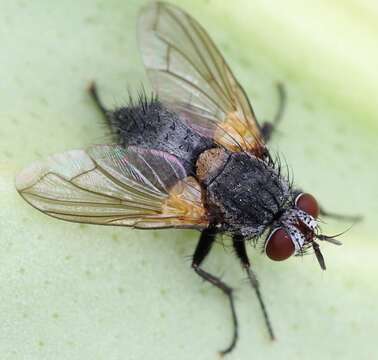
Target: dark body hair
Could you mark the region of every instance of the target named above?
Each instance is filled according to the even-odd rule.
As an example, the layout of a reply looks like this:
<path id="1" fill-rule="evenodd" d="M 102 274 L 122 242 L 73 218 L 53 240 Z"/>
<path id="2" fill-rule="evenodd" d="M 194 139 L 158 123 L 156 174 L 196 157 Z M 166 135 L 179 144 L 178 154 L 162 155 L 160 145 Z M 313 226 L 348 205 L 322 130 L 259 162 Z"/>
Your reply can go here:
<path id="1" fill-rule="evenodd" d="M 112 131 L 115 134 L 117 142 L 126 148 L 133 145 L 166 152 L 178 158 L 187 171 L 188 175 L 195 175 L 195 165 L 198 157 L 202 152 L 215 146 L 211 139 L 201 136 L 189 127 L 174 113 L 166 109 L 157 99 L 147 100 L 145 96 L 140 96 L 138 104 L 120 108 L 110 113 L 108 117 Z"/>
<path id="2" fill-rule="evenodd" d="M 203 189 L 203 196 L 211 223 L 218 228 L 220 232 L 240 235 L 247 239 L 259 236 L 275 221 L 286 207 L 291 197 L 287 184 L 280 176 L 274 167 L 246 152 L 231 152 L 219 147 L 212 139 L 202 136 L 189 127 L 176 113 L 170 111 L 160 102 L 156 99 L 148 100 L 144 97 L 140 97 L 138 104 L 120 108 L 108 113 L 109 123 L 118 143 L 125 147 L 136 146 L 163 151 L 175 156 L 185 168 L 188 176 L 195 176 L 200 182 Z"/>

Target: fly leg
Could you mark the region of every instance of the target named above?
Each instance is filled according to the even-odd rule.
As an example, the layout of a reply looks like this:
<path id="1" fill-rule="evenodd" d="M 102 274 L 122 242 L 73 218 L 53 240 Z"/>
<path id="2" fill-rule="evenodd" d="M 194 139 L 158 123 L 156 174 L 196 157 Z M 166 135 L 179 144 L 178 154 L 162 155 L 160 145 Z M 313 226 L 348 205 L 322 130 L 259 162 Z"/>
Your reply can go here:
<path id="1" fill-rule="evenodd" d="M 330 213 L 327 209 L 326 211 L 322 206 L 319 206 L 319 215 L 322 216 L 332 218 L 337 220 L 346 221 L 354 223 L 356 223 L 362 220 L 362 216 L 356 215 L 348 215 L 331 212 Z M 301 188 L 296 188 L 294 192 L 297 196 L 304 192 Z"/>
<path id="2" fill-rule="evenodd" d="M 250 283 L 255 292 L 262 311 L 267 329 L 271 340 L 275 340 L 275 337 L 270 319 L 264 302 L 262 296 L 259 283 L 255 274 L 251 268 L 245 246 L 245 242 L 243 238 L 239 236 L 233 236 L 233 246 L 237 256 L 241 262 L 242 266 L 245 270 L 247 274 Z"/>
<path id="3" fill-rule="evenodd" d="M 320 215 L 338 220 L 355 222 L 355 223 L 360 221 L 362 220 L 362 216 L 356 215 L 349 215 L 339 214 L 331 212 L 324 210 L 324 208 L 320 207 Z"/>
<path id="4" fill-rule="evenodd" d="M 272 122 L 264 122 L 262 125 L 261 132 L 266 143 L 270 140 L 272 134 L 275 130 L 278 124 L 281 120 L 286 106 L 286 92 L 284 87 L 282 83 L 277 83 L 277 88 L 279 100 L 279 102 L 277 110 Z"/>
<path id="5" fill-rule="evenodd" d="M 95 83 L 96 82 L 92 82 L 89 87 L 88 90 L 91 97 L 95 103 L 97 107 L 101 112 L 104 116 L 110 125 L 110 121 L 109 117 L 110 111 L 105 107 L 98 94 L 97 87 Z"/>
<path id="6" fill-rule="evenodd" d="M 231 352 L 234 348 L 236 344 L 238 337 L 238 322 L 235 309 L 233 293 L 233 289 L 225 283 L 219 278 L 207 272 L 200 267 L 201 264 L 210 251 L 215 239 L 216 235 L 215 229 L 210 227 L 210 228 L 203 230 L 200 238 L 194 253 L 192 263 L 192 267 L 197 274 L 204 280 L 210 283 L 215 286 L 219 289 L 228 297 L 230 305 L 232 317 L 233 325 L 233 335 L 232 340 L 230 344 L 225 350 L 221 351 L 221 356 Z"/>

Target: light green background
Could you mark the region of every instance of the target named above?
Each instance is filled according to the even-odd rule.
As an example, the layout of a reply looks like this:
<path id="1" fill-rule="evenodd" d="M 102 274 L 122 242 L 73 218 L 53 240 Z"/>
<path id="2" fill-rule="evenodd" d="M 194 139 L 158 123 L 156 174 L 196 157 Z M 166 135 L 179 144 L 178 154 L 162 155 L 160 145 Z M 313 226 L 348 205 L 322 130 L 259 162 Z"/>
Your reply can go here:
<path id="1" fill-rule="evenodd" d="M 227 301 L 218 291 L 201 282 L 191 270 L 189 259 L 199 234 L 189 231 L 137 231 L 65 223 L 45 216 L 24 203 L 14 190 L 14 176 L 23 167 L 50 154 L 106 141 L 102 120 L 85 91 L 90 80 L 97 80 L 103 97 L 109 105 L 125 104 L 129 88 L 135 89 L 147 83 L 135 41 L 135 23 L 140 1 L 82 1 L 0 0 L 0 350 L 0 359 L 144 359 L 209 360 L 218 358 L 216 351 L 226 346 L 231 334 L 231 322 Z M 206 1 L 176 1 L 196 17 L 210 32 L 248 93 L 261 120 L 271 118 L 277 101 L 273 85 L 276 80 L 284 81 L 288 92 L 288 108 L 278 134 L 273 139 L 272 149 L 282 152 L 293 170 L 297 184 L 316 195 L 327 209 L 364 216 L 364 220 L 342 237 L 343 247 L 324 244 L 323 249 L 329 269 L 323 274 L 312 255 L 274 264 L 251 247 L 249 252 L 260 279 L 278 338 L 274 344 L 269 341 L 255 297 L 230 249 L 216 246 L 205 267 L 237 287 L 237 309 L 240 321 L 240 343 L 229 359 L 377 359 L 378 309 L 378 275 L 376 226 L 378 205 L 377 119 L 378 115 L 378 4 L 370 0 Z M 347 229 L 347 224 L 328 220 L 323 229 L 330 234 Z"/>

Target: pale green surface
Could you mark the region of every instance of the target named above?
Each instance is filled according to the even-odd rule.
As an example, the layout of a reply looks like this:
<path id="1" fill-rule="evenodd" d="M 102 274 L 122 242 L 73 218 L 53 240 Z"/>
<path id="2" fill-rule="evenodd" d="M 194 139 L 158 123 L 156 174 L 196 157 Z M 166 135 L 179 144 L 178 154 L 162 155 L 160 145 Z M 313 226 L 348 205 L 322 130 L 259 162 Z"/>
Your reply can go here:
<path id="1" fill-rule="evenodd" d="M 230 316 L 227 302 L 218 291 L 199 281 L 190 269 L 188 256 L 193 251 L 198 234 L 194 232 L 174 231 L 146 232 L 70 224 L 52 219 L 37 212 L 20 199 L 14 189 L 14 176 L 25 165 L 49 154 L 105 140 L 101 119 L 84 90 L 90 80 L 96 79 L 108 104 L 122 104 L 127 97 L 126 85 L 134 88 L 146 81 L 135 43 L 135 20 L 140 1 L 2 1 L 0 5 L 0 117 L 0 240 L 0 359 L 177 359 L 218 359 L 216 351 L 226 345 L 230 337 Z M 328 209 L 363 214 L 366 220 L 343 236 L 344 247 L 323 246 L 329 270 L 323 274 L 312 256 L 274 264 L 251 247 L 250 254 L 261 281 L 278 339 L 274 344 L 269 342 L 255 298 L 230 250 L 217 246 L 206 264 L 216 274 L 224 273 L 224 278 L 238 288 L 237 299 L 241 339 L 230 359 L 372 359 L 377 357 L 376 336 L 378 332 L 377 240 L 374 225 L 377 220 L 377 195 L 378 34 L 376 1 L 347 0 L 330 2 L 325 0 L 249 1 L 206 2 L 186 0 L 179 2 L 207 27 L 251 97 L 260 119 L 273 115 L 277 97 L 271 84 L 278 79 L 285 83 L 289 97 L 288 109 L 279 132 L 273 142 L 273 148 L 284 153 L 295 174 L 297 184 L 317 195 Z M 331 221 L 325 228 L 329 234 L 343 230 L 349 225 Z"/>

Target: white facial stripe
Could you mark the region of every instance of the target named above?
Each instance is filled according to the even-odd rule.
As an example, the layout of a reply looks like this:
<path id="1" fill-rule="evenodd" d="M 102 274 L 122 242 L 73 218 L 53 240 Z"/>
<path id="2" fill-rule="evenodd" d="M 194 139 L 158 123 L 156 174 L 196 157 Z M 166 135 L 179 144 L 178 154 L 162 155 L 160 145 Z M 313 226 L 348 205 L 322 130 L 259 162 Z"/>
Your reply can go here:
<path id="1" fill-rule="evenodd" d="M 317 220 L 307 213 L 299 209 L 288 209 L 284 215 L 281 219 L 281 222 L 288 233 L 295 247 L 296 254 L 301 251 L 305 243 L 306 239 L 303 233 L 297 228 L 298 220 L 302 222 L 306 227 L 312 231 L 316 230 L 317 224 Z"/>
<path id="2" fill-rule="evenodd" d="M 297 221 L 299 220 L 311 230 L 315 230 L 318 224 L 317 220 L 307 213 L 301 210 L 297 209 L 289 209 L 289 211 L 288 209 L 282 218 L 281 217 L 281 222 L 286 225 L 295 225 L 299 222 Z"/>
<path id="3" fill-rule="evenodd" d="M 297 212 L 297 218 L 301 220 L 301 222 L 305 224 L 310 230 L 315 230 L 316 226 L 317 227 L 317 220 L 307 213 L 303 211 L 298 209 L 296 212 Z"/>
<path id="4" fill-rule="evenodd" d="M 289 225 L 293 225 L 297 223 L 297 217 L 296 215 L 298 210 L 296 209 L 288 209 L 283 216 L 282 215 L 281 221 L 285 226 Z"/>
<path id="5" fill-rule="evenodd" d="M 287 227 L 287 231 L 295 247 L 295 250 L 296 254 L 301 251 L 305 242 L 305 236 L 294 226 L 290 224 L 288 224 Z"/>

